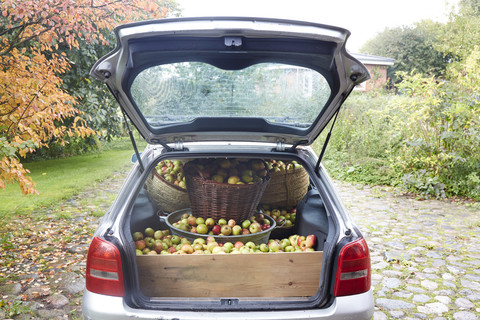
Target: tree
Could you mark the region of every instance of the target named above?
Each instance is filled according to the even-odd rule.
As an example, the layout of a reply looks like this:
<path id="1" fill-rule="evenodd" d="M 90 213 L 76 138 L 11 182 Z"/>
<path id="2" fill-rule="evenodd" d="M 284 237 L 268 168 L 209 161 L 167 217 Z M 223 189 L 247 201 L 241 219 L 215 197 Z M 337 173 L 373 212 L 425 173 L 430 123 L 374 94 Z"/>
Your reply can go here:
<path id="1" fill-rule="evenodd" d="M 394 28 L 387 28 L 381 33 L 366 43 L 361 49 L 362 52 L 374 55 L 384 56 L 395 59 L 395 65 L 389 68 L 388 72 L 388 76 L 394 84 L 402 81 L 396 72 L 400 71 L 409 73 L 414 70 L 423 74 L 431 74 L 441 77 L 444 73 L 447 64 L 449 60 L 444 54 L 435 47 L 437 36 L 437 30 L 441 28 L 441 24 L 426 20 L 411 26 L 406 26 Z"/>
<path id="2" fill-rule="evenodd" d="M 58 49 L 62 46 L 69 49 L 79 50 L 81 43 L 107 45 L 108 43 L 103 31 L 112 29 L 119 21 L 123 22 L 165 17 L 168 11 L 163 2 L 152 0 L 131 0 L 127 1 L 113 0 L 28 0 L 24 1 L 10 0 L 3 0 L 0 9 L 0 188 L 5 188 L 7 183 L 17 181 L 24 194 L 36 193 L 35 185 L 21 162 L 21 158 L 39 148 L 48 147 L 47 142 L 53 139 L 60 143 L 65 143 L 66 137 L 78 136 L 83 137 L 98 133 L 88 126 L 83 113 L 76 107 L 80 101 L 62 88 L 62 77 L 71 67 L 71 61 L 67 53 Z"/>

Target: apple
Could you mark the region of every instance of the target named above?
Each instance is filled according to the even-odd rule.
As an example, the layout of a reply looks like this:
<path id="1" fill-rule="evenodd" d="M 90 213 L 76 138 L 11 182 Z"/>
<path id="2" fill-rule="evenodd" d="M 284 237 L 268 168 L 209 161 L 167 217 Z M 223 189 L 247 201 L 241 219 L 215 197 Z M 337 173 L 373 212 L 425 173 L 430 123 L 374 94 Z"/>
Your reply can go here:
<path id="1" fill-rule="evenodd" d="M 230 242 L 226 242 L 225 244 L 224 242 L 223 248 L 224 246 L 225 250 L 228 250 L 227 254 L 228 253 L 234 248 L 234 245 Z"/>
<path id="2" fill-rule="evenodd" d="M 221 226 L 217 224 L 218 225 L 213 226 L 212 231 L 215 235 L 219 235 L 221 232 Z"/>
<path id="3" fill-rule="evenodd" d="M 297 246 L 297 242 L 299 235 L 292 235 L 289 237 L 290 243 L 293 247 L 296 247 Z"/>
<path id="4" fill-rule="evenodd" d="M 184 243 L 180 249 L 180 251 L 185 252 L 183 253 L 190 254 L 194 252 L 194 251 L 193 247 L 188 243 Z"/>
<path id="5" fill-rule="evenodd" d="M 215 240 L 216 239 L 212 236 L 208 236 L 206 240 L 206 244 L 208 244 L 210 242 L 214 242 Z"/>
<path id="6" fill-rule="evenodd" d="M 139 255 L 143 255 L 143 254 L 142 250 L 138 249 L 136 249 L 136 255 L 138 256 Z"/>
<path id="7" fill-rule="evenodd" d="M 157 252 L 153 250 L 152 250 L 148 252 L 147 255 L 157 255 Z"/>
<path id="8" fill-rule="evenodd" d="M 212 242 L 208 242 L 206 248 L 208 251 L 212 252 L 213 248 L 218 247 L 218 243 L 215 241 L 210 241 Z"/>
<path id="9" fill-rule="evenodd" d="M 217 247 L 213 247 L 211 253 L 214 254 L 225 254 L 226 252 L 226 251 L 224 247 L 216 246 Z"/>
<path id="10" fill-rule="evenodd" d="M 202 234 L 207 234 L 208 232 L 208 227 L 204 224 L 199 224 L 196 228 L 197 233 Z"/>
<path id="11" fill-rule="evenodd" d="M 171 239 L 172 244 L 174 245 L 178 245 L 180 242 L 180 237 L 176 235 L 173 235 Z"/>
<path id="12" fill-rule="evenodd" d="M 207 218 L 205 221 L 206 226 L 210 228 L 214 226 L 215 224 L 215 220 L 212 218 Z"/>
<path id="13" fill-rule="evenodd" d="M 227 181 L 229 185 L 230 184 L 238 184 L 239 181 L 240 183 L 240 178 L 237 176 L 230 176 Z"/>
<path id="14" fill-rule="evenodd" d="M 259 223 L 257 222 L 255 222 L 250 224 L 249 229 L 250 233 L 257 233 L 261 231 L 261 227 Z"/>
<path id="15" fill-rule="evenodd" d="M 198 244 L 196 243 L 201 244 L 206 244 L 206 240 L 202 238 L 197 238 L 191 243 L 194 244 Z"/>
<path id="16" fill-rule="evenodd" d="M 142 240 L 144 237 L 142 232 L 134 232 L 132 236 L 133 240 L 136 241 Z"/>
<path id="17" fill-rule="evenodd" d="M 236 225 L 232 227 L 232 235 L 240 235 L 242 231 L 242 227 L 238 225 Z"/>
<path id="18" fill-rule="evenodd" d="M 315 235 L 312 234 L 307 236 L 305 242 L 306 240 L 306 248 L 313 248 L 316 244 L 317 240 Z"/>
<path id="19" fill-rule="evenodd" d="M 162 231 L 161 230 L 157 230 L 156 232 L 155 230 L 154 237 L 157 240 L 162 239 L 164 235 Z"/>
<path id="20" fill-rule="evenodd" d="M 268 224 L 264 224 L 262 225 L 261 226 L 261 230 L 264 231 L 270 228 L 270 225 Z"/>
<path id="21" fill-rule="evenodd" d="M 233 219 L 229 219 L 227 223 L 227 225 L 231 227 L 232 228 L 236 225 L 236 221 Z"/>
<path id="22" fill-rule="evenodd" d="M 222 235 L 227 236 L 229 236 L 232 232 L 232 228 L 230 226 L 226 225 L 222 225 L 221 227 L 221 231 L 220 231 Z"/>
<path id="23" fill-rule="evenodd" d="M 285 238 L 286 239 L 282 239 L 280 243 L 281 243 L 281 249 L 285 251 L 285 249 L 286 247 L 291 245 L 289 240 Z"/>
<path id="24" fill-rule="evenodd" d="M 242 235 L 246 235 L 250 234 L 250 233 L 249 229 L 244 228 L 243 230 L 242 228 Z"/>
<path id="25" fill-rule="evenodd" d="M 187 219 L 187 223 L 191 226 L 196 226 L 196 217 L 195 217 L 192 215 L 190 215 Z"/>
<path id="26" fill-rule="evenodd" d="M 256 244 L 254 242 L 250 241 L 248 241 L 244 246 L 250 249 L 254 249 L 256 248 Z"/>
<path id="27" fill-rule="evenodd" d="M 218 220 L 218 225 L 223 226 L 223 225 L 227 225 L 227 221 L 224 219 L 222 218 Z"/>
<path id="28" fill-rule="evenodd" d="M 306 240 L 305 236 L 299 236 L 297 239 L 297 247 L 300 247 L 301 242 Z"/>
<path id="29" fill-rule="evenodd" d="M 159 253 L 165 249 L 167 248 L 164 248 L 164 245 L 162 241 L 158 239 L 159 240 L 155 240 L 155 244 L 154 249 L 157 253 Z"/>
<path id="30" fill-rule="evenodd" d="M 195 252 L 201 250 L 202 250 L 203 253 L 203 244 L 199 243 L 194 243 L 192 247 L 193 247 L 193 249 Z"/>
<path id="31" fill-rule="evenodd" d="M 175 253 L 176 251 L 175 247 L 172 246 L 168 248 L 167 251 L 171 254 Z"/>
<path id="32" fill-rule="evenodd" d="M 201 224 L 205 224 L 205 219 L 201 217 L 198 217 L 196 220 L 196 224 L 197 226 Z"/>
<path id="33" fill-rule="evenodd" d="M 263 243 L 261 245 L 260 243 L 259 250 L 262 252 L 269 252 L 269 248 L 268 248 L 267 244 Z"/>
<path id="34" fill-rule="evenodd" d="M 279 252 L 281 247 L 279 243 L 277 241 L 273 241 L 268 244 L 269 250 L 269 252 Z"/>
<path id="35" fill-rule="evenodd" d="M 151 237 L 146 237 L 144 240 L 146 244 L 146 247 L 150 249 L 150 250 L 154 250 L 153 249 L 155 245 L 155 239 Z"/>
<path id="36" fill-rule="evenodd" d="M 244 246 L 244 243 L 240 241 L 237 241 L 234 245 L 235 248 L 239 249 Z"/>
<path id="37" fill-rule="evenodd" d="M 149 228 L 146 228 L 144 233 L 146 237 L 152 237 L 154 236 L 154 232 L 155 232 L 153 228 L 147 227 Z"/>
<path id="38" fill-rule="evenodd" d="M 143 240 L 139 240 L 135 242 L 136 249 L 142 250 L 146 247 L 146 243 L 145 240 L 141 239 Z"/>
<path id="39" fill-rule="evenodd" d="M 244 229 L 248 229 L 251 223 L 250 220 L 246 220 L 242 222 L 242 228 Z"/>

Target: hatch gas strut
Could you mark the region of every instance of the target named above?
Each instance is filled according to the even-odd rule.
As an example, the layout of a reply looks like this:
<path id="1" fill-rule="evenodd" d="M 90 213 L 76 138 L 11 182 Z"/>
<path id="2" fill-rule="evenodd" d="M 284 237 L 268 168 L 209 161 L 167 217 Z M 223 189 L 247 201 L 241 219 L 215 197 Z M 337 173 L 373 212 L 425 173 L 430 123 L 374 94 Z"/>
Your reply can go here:
<path id="1" fill-rule="evenodd" d="M 138 150 L 133 134 L 128 123 L 126 115 L 124 110 L 122 109 L 124 108 L 120 108 L 122 112 L 126 127 L 132 144 L 134 149 L 134 151 L 140 166 L 140 171 L 143 173 L 145 169 L 139 153 Z"/>
<path id="2" fill-rule="evenodd" d="M 326 150 L 326 148 L 330 139 L 332 131 L 342 105 L 353 90 L 353 86 L 348 92 L 344 93 L 342 100 L 338 109 L 336 110 L 334 118 L 331 126 L 329 131 L 327 135 L 323 146 L 317 162 L 315 168 L 315 172 L 318 176 L 319 170 L 322 159 Z"/>
<path id="3" fill-rule="evenodd" d="M 331 136 L 332 130 L 335 124 L 340 108 L 335 112 L 335 116 L 334 118 L 331 126 L 329 131 L 327 135 L 320 154 L 317 162 L 315 168 L 315 173 L 319 174 L 319 168 L 327 146 Z"/>

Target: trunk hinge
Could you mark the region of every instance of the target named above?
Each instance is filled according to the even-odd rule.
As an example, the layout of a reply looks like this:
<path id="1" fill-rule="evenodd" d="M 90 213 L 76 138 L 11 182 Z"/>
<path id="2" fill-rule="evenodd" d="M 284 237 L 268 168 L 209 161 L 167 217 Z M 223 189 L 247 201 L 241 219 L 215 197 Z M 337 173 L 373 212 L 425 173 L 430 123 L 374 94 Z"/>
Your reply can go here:
<path id="1" fill-rule="evenodd" d="M 183 141 L 179 140 L 176 140 L 174 146 L 173 150 L 174 149 L 176 151 L 183 151 L 185 150 L 184 146 Z"/>
<path id="2" fill-rule="evenodd" d="M 283 141 L 278 140 L 277 143 L 277 147 L 276 145 L 275 151 L 281 152 L 285 151 L 285 145 Z"/>
<path id="3" fill-rule="evenodd" d="M 135 154 L 139 163 L 140 169 L 141 172 L 143 173 L 145 169 L 141 158 L 132 132 L 128 123 L 126 115 L 124 110 L 122 109 L 124 108 L 120 108 L 122 111 L 123 116 L 128 133 L 132 144 L 134 149 Z"/>

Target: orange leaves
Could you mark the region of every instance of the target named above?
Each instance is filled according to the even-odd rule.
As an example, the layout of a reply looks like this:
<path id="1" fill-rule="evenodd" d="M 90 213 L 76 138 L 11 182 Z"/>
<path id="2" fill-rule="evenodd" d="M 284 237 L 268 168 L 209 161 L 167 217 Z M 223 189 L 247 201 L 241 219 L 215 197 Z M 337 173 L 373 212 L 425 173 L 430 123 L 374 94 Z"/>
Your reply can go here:
<path id="1" fill-rule="evenodd" d="M 5 183 L 18 182 L 23 193 L 36 193 L 34 184 L 21 164 L 18 156 L 23 157 L 39 148 L 46 146 L 51 139 L 65 144 L 64 137 L 76 135 L 83 138 L 97 133 L 88 127 L 80 112 L 76 107 L 77 103 L 76 99 L 63 89 L 61 76 L 70 70 L 70 62 L 64 52 L 57 54 L 58 46 L 78 48 L 80 39 L 88 43 L 108 43 L 103 35 L 105 30 L 111 31 L 117 24 L 141 20 L 166 17 L 167 11 L 162 5 L 162 1 L 151 0 L 24 0 L 1 0 L 0 5 L 0 21 L 1 25 L 0 42 L 0 188 L 5 188 Z"/>

